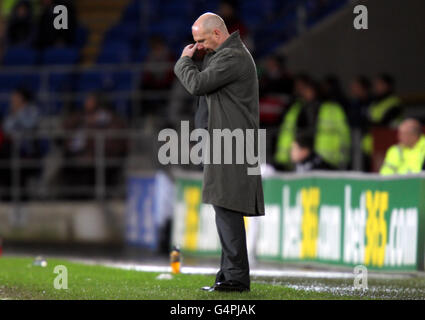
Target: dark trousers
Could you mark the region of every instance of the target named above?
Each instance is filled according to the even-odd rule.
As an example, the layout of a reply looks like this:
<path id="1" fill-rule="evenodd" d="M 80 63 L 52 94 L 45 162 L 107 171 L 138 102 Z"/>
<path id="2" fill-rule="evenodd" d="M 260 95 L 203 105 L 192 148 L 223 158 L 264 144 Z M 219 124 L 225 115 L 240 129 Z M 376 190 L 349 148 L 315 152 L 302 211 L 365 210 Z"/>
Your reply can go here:
<path id="1" fill-rule="evenodd" d="M 216 214 L 216 225 L 222 248 L 221 261 L 221 265 L 216 277 L 216 282 L 226 281 L 230 280 L 237 281 L 250 288 L 249 264 L 247 251 L 245 227 L 242 213 L 221 207 L 213 206 Z"/>

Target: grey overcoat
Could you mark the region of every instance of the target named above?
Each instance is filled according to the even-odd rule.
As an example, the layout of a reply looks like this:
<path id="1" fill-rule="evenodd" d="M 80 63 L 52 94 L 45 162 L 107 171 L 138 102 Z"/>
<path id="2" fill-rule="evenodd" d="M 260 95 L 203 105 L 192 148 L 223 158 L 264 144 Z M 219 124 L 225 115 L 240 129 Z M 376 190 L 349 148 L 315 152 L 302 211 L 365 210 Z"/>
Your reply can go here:
<path id="1" fill-rule="evenodd" d="M 202 202 L 241 212 L 246 216 L 257 216 L 265 214 L 261 175 L 248 175 L 247 168 L 256 166 L 249 165 L 245 160 L 243 164 L 237 164 L 235 158 L 235 143 L 233 143 L 233 153 L 232 164 L 212 164 L 212 138 L 214 129 L 228 129 L 232 131 L 236 129 L 255 129 L 255 138 L 254 142 L 256 154 L 258 156 L 258 140 L 257 131 L 259 127 L 259 107 L 258 84 L 256 67 L 252 57 L 240 38 L 238 30 L 230 35 L 228 39 L 219 46 L 205 63 L 201 72 L 190 57 L 185 56 L 179 59 L 175 65 L 174 72 L 183 85 L 194 96 L 204 96 L 208 106 L 208 129 L 211 139 L 211 164 L 204 164 Z M 227 152 L 224 147 L 222 142 L 222 151 Z"/>

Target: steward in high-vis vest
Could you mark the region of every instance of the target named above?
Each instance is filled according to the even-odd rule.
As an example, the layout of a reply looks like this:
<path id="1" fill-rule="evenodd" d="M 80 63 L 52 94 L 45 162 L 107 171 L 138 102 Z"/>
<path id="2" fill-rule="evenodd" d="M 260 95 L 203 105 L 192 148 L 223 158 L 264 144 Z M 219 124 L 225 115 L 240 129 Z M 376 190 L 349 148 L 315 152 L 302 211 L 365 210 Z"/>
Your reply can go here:
<path id="1" fill-rule="evenodd" d="M 425 159 L 425 136 L 422 132 L 420 123 L 414 119 L 407 119 L 401 123 L 398 129 L 398 134 L 399 144 L 393 146 L 388 149 L 384 162 L 380 170 L 381 175 L 403 174 L 412 173 L 418 173 L 423 170 L 423 166 Z"/>
<path id="2" fill-rule="evenodd" d="M 297 128 L 297 122 L 298 116 L 302 108 L 302 102 L 298 100 L 291 105 L 289 109 L 286 113 L 283 121 L 280 127 L 278 136 L 276 152 L 274 156 L 274 161 L 277 166 L 283 169 L 289 170 L 292 164 L 290 154 L 293 140 L 294 142 L 295 135 Z"/>
<path id="3" fill-rule="evenodd" d="M 394 81 L 391 76 L 384 74 L 378 76 L 374 81 L 373 87 L 375 98 L 368 108 L 367 112 L 368 122 L 370 127 L 396 127 L 400 124 L 402 111 L 401 102 L 400 98 L 394 94 Z M 362 146 L 364 153 L 370 156 L 373 152 L 373 141 L 371 131 L 363 137 Z"/>
<path id="4" fill-rule="evenodd" d="M 285 115 L 278 136 L 276 152 L 274 158 L 275 166 L 288 170 L 292 168 L 290 153 L 291 147 L 296 133 L 302 131 L 311 132 L 314 136 L 314 151 L 322 157 L 327 162 L 337 168 L 344 168 L 348 164 L 350 151 L 350 131 L 344 110 L 338 103 L 331 101 L 327 101 L 321 102 L 318 97 L 318 91 L 317 86 L 314 81 L 304 76 L 296 80 L 296 89 L 300 99 L 293 103 Z"/>

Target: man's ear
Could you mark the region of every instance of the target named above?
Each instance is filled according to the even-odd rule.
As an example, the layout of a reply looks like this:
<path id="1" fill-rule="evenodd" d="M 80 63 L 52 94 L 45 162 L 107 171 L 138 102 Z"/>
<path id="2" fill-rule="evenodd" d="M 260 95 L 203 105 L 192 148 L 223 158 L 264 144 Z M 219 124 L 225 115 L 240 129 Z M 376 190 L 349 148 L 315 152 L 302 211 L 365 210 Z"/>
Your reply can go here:
<path id="1" fill-rule="evenodd" d="M 220 37 L 221 33 L 219 29 L 214 29 L 213 32 L 214 36 L 218 38 Z"/>

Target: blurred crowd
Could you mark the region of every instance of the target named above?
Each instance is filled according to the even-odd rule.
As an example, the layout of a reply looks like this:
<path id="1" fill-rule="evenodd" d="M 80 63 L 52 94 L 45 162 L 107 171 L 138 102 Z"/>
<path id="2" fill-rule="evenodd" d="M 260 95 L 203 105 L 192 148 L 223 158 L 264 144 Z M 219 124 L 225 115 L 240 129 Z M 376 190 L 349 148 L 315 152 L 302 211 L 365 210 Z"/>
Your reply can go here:
<path id="1" fill-rule="evenodd" d="M 271 56 L 266 58 L 260 69 L 260 121 L 263 127 L 270 128 L 279 127 L 278 131 L 275 137 L 273 157 L 273 163 L 276 168 L 287 171 L 293 170 L 294 162 L 291 156 L 291 149 L 298 133 L 312 136 L 306 140 L 312 140 L 314 145 L 314 151 L 319 155 L 332 167 L 336 169 L 349 170 L 353 168 L 352 159 L 351 135 L 354 129 L 360 134 L 363 166 L 363 171 L 370 171 L 370 158 L 373 152 L 373 144 L 371 130 L 376 127 L 396 128 L 402 119 L 403 113 L 402 103 L 395 90 L 395 81 L 389 74 L 376 75 L 372 80 L 360 75 L 352 79 L 346 95 L 336 75 L 328 75 L 321 79 L 314 79 L 311 75 L 305 74 L 292 75 L 286 68 L 284 58 L 277 56 Z"/>
<path id="2" fill-rule="evenodd" d="M 416 119 L 404 119 L 403 104 L 397 93 L 396 81 L 390 74 L 382 73 L 370 78 L 364 75 L 355 76 L 345 88 L 340 82 L 337 75 L 330 74 L 322 78 L 306 73 L 295 74 L 287 68 L 284 55 L 270 54 L 256 60 L 258 72 L 260 100 L 260 126 L 268 130 L 268 163 L 278 170 L 301 172 L 315 170 L 353 170 L 372 171 L 371 161 L 374 145 L 372 132 L 375 127 L 397 129 L 399 143 L 389 149 L 381 169 L 381 174 L 414 173 L 423 170 L 425 157 L 425 140 L 420 122 Z M 123 171 L 129 143 L 125 137 L 107 134 L 130 128 L 128 119 L 137 115 L 129 113 L 126 118 L 119 114 L 106 92 L 96 91 L 88 92 L 80 108 L 72 108 L 71 112 L 63 113 L 57 129 L 70 133 L 54 140 L 31 137 L 43 125 L 44 119 L 36 94 L 24 87 L 18 87 L 10 95 L 8 111 L 3 117 L 0 129 L 0 160 L 3 164 L 17 156 L 21 159 L 41 161 L 42 167 L 22 169 L 19 177 L 15 177 L 23 188 L 32 188 L 38 182 L 37 192 L 43 193 L 43 184 L 51 184 L 52 180 L 61 185 L 78 188 L 83 187 L 92 188 L 95 184 L 99 152 L 105 155 L 106 186 L 115 187 L 123 177 Z M 165 119 L 165 127 L 176 125 L 181 120 L 193 119 L 196 103 L 175 78 L 173 72 L 174 63 L 177 58 L 163 37 L 156 35 L 151 37 L 145 60 L 146 66 L 135 89 L 142 96 L 139 102 L 137 116 L 149 119 Z M 9 14 L 4 41 L 9 45 L 26 45 L 39 49 L 54 45 L 64 46 L 73 45 L 76 19 L 72 1 L 58 0 L 24 1 L 2 0 L 3 15 Z M 225 20 L 230 32 L 239 30 L 243 40 L 251 50 L 255 50 L 253 40 L 248 29 L 237 15 L 233 1 L 221 1 L 218 12 Z M 66 32 L 56 32 L 51 26 L 53 19 L 53 7 L 57 4 L 66 4 L 70 14 L 70 29 Z M 13 167 L 1 165 L 0 188 L 9 188 L 13 179 Z M 95 132 L 107 133 L 99 148 Z M 194 59 L 201 65 L 204 52 L 197 52 Z M 360 159 L 360 163 L 355 164 L 353 159 Z M 146 91 L 154 95 L 142 95 Z"/>
<path id="3" fill-rule="evenodd" d="M 47 185 L 57 184 L 72 189 L 81 190 L 74 197 L 72 192 L 66 197 L 80 199 L 93 197 L 93 187 L 96 183 L 96 170 L 101 160 L 105 171 L 105 187 L 114 187 L 119 183 L 128 149 L 128 141 L 126 136 L 120 135 L 121 130 L 128 128 L 127 122 L 114 111 L 101 92 L 89 92 L 83 102 L 83 108 L 70 112 L 63 117 L 59 126 L 63 135 L 53 137 L 36 135 L 42 124 L 43 119 L 33 98 L 33 94 L 24 88 L 18 88 L 11 95 L 9 113 L 4 117 L 0 132 L 0 161 L 4 164 L 10 161 L 29 162 L 28 166 L 23 165 L 19 172 L 19 183 L 22 189 L 29 191 L 22 194 L 31 194 L 42 197 Z M 1 177 L 0 188 L 9 188 L 13 180 L 14 165 L 0 167 Z M 11 196 L 4 195 L 2 199 L 7 199 Z M 54 190 L 49 192 L 53 196 Z"/>
<path id="4" fill-rule="evenodd" d="M 273 141 L 272 165 L 279 170 L 300 172 L 314 170 L 350 170 L 355 169 L 371 173 L 372 158 L 374 145 L 372 131 L 376 128 L 398 129 L 398 144 L 389 149 L 380 170 L 381 174 L 394 174 L 417 173 L 425 169 L 425 138 L 419 119 L 405 119 L 403 104 L 396 92 L 395 80 L 391 75 L 383 73 L 370 79 L 362 74 L 350 80 L 346 94 L 336 75 L 328 75 L 321 79 L 316 79 L 306 74 L 292 75 L 285 65 L 285 58 L 274 55 L 265 59 L 260 69 L 260 121 L 263 128 L 271 128 L 278 127 L 277 134 L 270 137 Z M 353 162 L 355 155 L 361 160 L 360 166 L 356 168 Z M 358 139 L 354 140 L 354 134 Z"/>
<path id="5" fill-rule="evenodd" d="M 1 7 L 2 20 L 5 25 L 3 27 L 2 46 L 29 46 L 39 50 L 52 46 L 71 46 L 75 44 L 76 38 L 76 26 L 77 20 L 73 1 L 69 0 L 2 0 Z M 65 5 L 68 10 L 68 29 L 64 30 L 57 30 L 52 27 L 55 16 L 53 9 L 57 5 Z"/>

